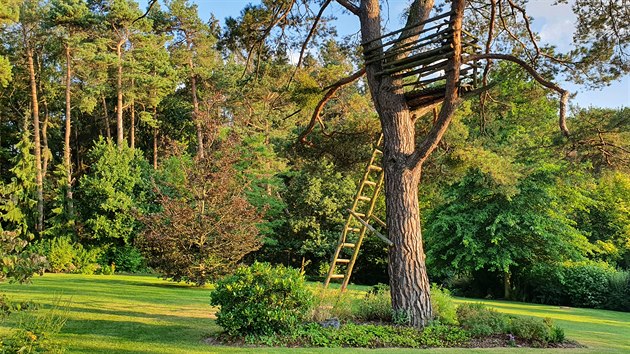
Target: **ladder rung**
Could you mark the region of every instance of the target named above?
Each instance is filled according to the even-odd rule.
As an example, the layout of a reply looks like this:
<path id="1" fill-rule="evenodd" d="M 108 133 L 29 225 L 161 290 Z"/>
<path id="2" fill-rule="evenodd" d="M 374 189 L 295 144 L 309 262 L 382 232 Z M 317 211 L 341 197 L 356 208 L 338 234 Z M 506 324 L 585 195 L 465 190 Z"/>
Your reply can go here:
<path id="1" fill-rule="evenodd" d="M 383 170 L 382 169 L 380 166 L 373 165 L 369 165 L 369 169 L 375 171 L 379 172 Z"/>
<path id="2" fill-rule="evenodd" d="M 331 277 L 329 278 L 334 279 L 342 279 L 346 276 L 342 274 L 333 274 L 329 276 Z"/>
<path id="3" fill-rule="evenodd" d="M 348 226 L 347 231 L 352 232 L 359 232 L 362 230 L 359 228 L 349 227 Z"/>
<path id="4" fill-rule="evenodd" d="M 377 153 L 378 153 L 382 154 L 383 152 L 379 149 L 377 149 L 373 150 Z"/>
<path id="5" fill-rule="evenodd" d="M 344 243 L 343 242 L 342 247 L 353 248 L 355 247 L 355 244 L 353 243 Z"/>
<path id="6" fill-rule="evenodd" d="M 372 181 L 366 180 L 365 179 L 364 184 L 371 186 L 376 186 L 377 183 Z"/>
<path id="7" fill-rule="evenodd" d="M 369 197 L 364 196 L 360 196 L 359 195 L 358 200 L 365 201 L 371 201 L 371 198 Z"/>
<path id="8" fill-rule="evenodd" d="M 365 217 L 365 214 L 354 211 L 353 214 L 353 216 L 358 217 L 356 216 L 361 217 Z"/>
<path id="9" fill-rule="evenodd" d="M 350 259 L 338 259 L 337 258 L 336 263 L 343 263 L 345 264 L 350 263 Z"/>

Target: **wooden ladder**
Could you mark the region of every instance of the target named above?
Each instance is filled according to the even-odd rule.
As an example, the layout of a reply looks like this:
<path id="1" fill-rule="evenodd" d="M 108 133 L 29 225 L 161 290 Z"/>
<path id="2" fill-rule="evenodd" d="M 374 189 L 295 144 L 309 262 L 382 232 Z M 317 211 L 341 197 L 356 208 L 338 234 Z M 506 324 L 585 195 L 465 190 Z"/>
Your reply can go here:
<path id="1" fill-rule="evenodd" d="M 341 287 L 341 291 L 345 291 L 348 284 L 364 237 L 367 231 L 373 232 L 385 242 L 391 245 L 391 241 L 376 231 L 369 223 L 371 219 L 385 228 L 385 223 L 373 214 L 374 208 L 384 180 L 384 172 L 381 166 L 382 152 L 381 148 L 383 135 L 381 134 L 367 166 L 351 208 L 348 210 L 349 214 L 339 239 L 337 247 L 331 262 L 329 271 L 324 284 L 324 288 L 327 288 L 332 279 L 343 279 Z M 335 271 L 345 265 L 345 269 L 340 272 Z M 346 258 L 350 252 L 350 257 Z"/>

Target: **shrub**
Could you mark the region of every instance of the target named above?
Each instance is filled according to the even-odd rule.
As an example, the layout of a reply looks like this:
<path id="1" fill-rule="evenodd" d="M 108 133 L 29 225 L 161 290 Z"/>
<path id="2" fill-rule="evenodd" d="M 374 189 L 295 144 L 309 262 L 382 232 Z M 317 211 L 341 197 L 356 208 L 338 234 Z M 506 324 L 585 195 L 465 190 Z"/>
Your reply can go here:
<path id="1" fill-rule="evenodd" d="M 624 271 L 626 272 L 618 271 L 620 272 L 615 272 L 609 275 L 608 284 L 608 293 L 606 297 L 606 302 L 604 307 L 608 309 L 620 311 L 630 311 L 630 272 Z"/>
<path id="2" fill-rule="evenodd" d="M 28 242 L 20 237 L 18 232 L 11 232 L 2 230 L 0 225 L 0 259 L 3 266 L 0 266 L 0 282 L 6 279 L 23 283 L 29 281 L 33 274 L 43 272 L 47 259 L 38 252 L 27 249 Z"/>
<path id="3" fill-rule="evenodd" d="M 69 237 L 63 236 L 49 240 L 47 256 L 50 268 L 50 271 L 57 273 L 72 270 L 74 269 L 73 260 L 75 257 L 75 250 Z"/>
<path id="4" fill-rule="evenodd" d="M 392 322 L 392 306 L 390 290 L 389 286 L 384 284 L 378 284 L 369 291 L 362 300 L 356 303 L 354 312 L 357 318 L 366 321 L 373 321 Z"/>
<path id="5" fill-rule="evenodd" d="M 551 337 L 552 329 L 550 322 L 537 319 L 530 317 L 512 317 L 507 331 L 520 338 L 543 344 L 547 343 Z"/>
<path id="6" fill-rule="evenodd" d="M 564 288 L 568 296 L 570 302 L 573 306 L 599 308 L 603 307 L 606 302 L 607 291 L 609 284 L 609 278 L 616 271 L 606 264 L 594 262 L 582 262 L 578 263 L 567 263 L 564 272 Z"/>
<path id="7" fill-rule="evenodd" d="M 432 308 L 435 320 L 442 324 L 449 325 L 456 325 L 458 324 L 456 311 L 458 306 L 454 303 L 449 290 L 435 284 L 432 284 L 431 289 L 431 300 Z"/>
<path id="8" fill-rule="evenodd" d="M 215 154 L 193 163 L 182 163 L 181 167 L 186 178 L 181 195 L 170 196 L 160 192 L 159 199 L 162 210 L 140 218 L 146 228 L 137 243 L 145 255 L 149 265 L 165 278 L 175 281 L 186 281 L 200 286 L 209 281 L 232 272 L 240 260 L 247 254 L 259 248 L 261 244 L 256 224 L 261 220 L 259 212 L 245 198 L 245 188 L 233 166 L 239 158 L 223 148 Z"/>
<path id="9" fill-rule="evenodd" d="M 312 304 L 312 295 L 306 284 L 303 276 L 297 270 L 281 266 L 272 266 L 266 263 L 256 263 L 250 266 L 238 268 L 234 275 L 226 277 L 218 282 L 215 289 L 211 294 L 211 305 L 220 307 L 216 315 L 218 324 L 230 335 L 266 335 L 289 332 L 302 322 L 308 314 Z"/>
<path id="10" fill-rule="evenodd" d="M 106 264 L 114 264 L 119 271 L 131 273 L 138 273 L 146 270 L 145 259 L 141 252 L 137 248 L 130 246 L 124 246 L 122 247 L 115 247 L 109 250 Z"/>
<path id="11" fill-rule="evenodd" d="M 470 334 L 475 337 L 489 336 L 491 335 L 505 333 L 509 323 L 508 317 L 494 310 L 486 308 L 483 304 L 462 304 L 457 309 L 457 319 L 462 327 L 463 328 L 469 331 Z"/>
<path id="12" fill-rule="evenodd" d="M 101 250 L 97 248 L 89 249 L 91 250 L 86 249 L 80 244 L 75 244 L 75 253 L 73 259 L 73 263 L 75 268 L 75 272 L 82 274 L 86 274 L 90 275 L 95 273 L 100 267 L 97 262 L 101 254 Z"/>
<path id="13" fill-rule="evenodd" d="M 521 287 L 517 290 L 521 293 L 521 300 L 545 304 L 559 305 L 566 303 L 566 294 L 564 286 L 564 267 L 560 264 L 536 263 L 530 268 L 525 270 L 518 276 Z"/>

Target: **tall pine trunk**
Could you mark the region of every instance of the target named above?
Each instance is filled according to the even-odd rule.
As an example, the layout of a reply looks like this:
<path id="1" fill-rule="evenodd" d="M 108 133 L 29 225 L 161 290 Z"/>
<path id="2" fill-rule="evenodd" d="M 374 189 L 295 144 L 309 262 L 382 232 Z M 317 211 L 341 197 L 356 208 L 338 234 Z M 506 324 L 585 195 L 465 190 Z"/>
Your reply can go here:
<path id="1" fill-rule="evenodd" d="M 132 99 L 130 106 L 130 138 L 129 136 L 130 142 L 130 146 L 133 150 L 135 147 L 135 104 L 133 100 Z"/>
<path id="2" fill-rule="evenodd" d="M 111 132 L 109 118 L 107 105 L 105 96 L 103 94 L 101 97 L 102 103 L 104 123 L 106 130 L 106 137 L 108 140 L 111 139 Z"/>
<path id="3" fill-rule="evenodd" d="M 124 44 L 124 40 L 120 40 L 116 47 L 117 53 L 117 81 L 116 85 L 117 101 L 116 111 L 117 115 L 117 143 L 118 147 L 122 147 L 124 137 L 123 132 L 124 127 L 123 124 L 123 101 L 122 78 L 123 73 L 122 56 L 122 45 Z"/>
<path id="4" fill-rule="evenodd" d="M 65 119 L 64 152 L 64 165 L 66 173 L 66 195 L 69 213 L 72 214 L 73 210 L 72 195 L 72 173 L 71 150 L 71 140 L 70 142 L 71 134 L 71 56 L 69 44 L 65 44 L 66 65 L 65 96 Z"/>
<path id="5" fill-rule="evenodd" d="M 40 132 L 39 107 L 37 85 L 34 65 L 33 50 L 28 43 L 25 34 L 25 41 L 29 75 L 30 81 L 32 112 L 34 135 L 34 150 L 36 169 L 37 202 L 37 215 L 36 230 L 40 235 L 43 229 L 44 215 L 43 185 L 42 162 Z"/>
<path id="6" fill-rule="evenodd" d="M 153 128 L 153 167 L 156 171 L 158 167 L 158 144 L 157 140 L 158 136 L 158 130 L 157 126 Z M 157 123 L 157 108 L 153 106 L 153 118 Z"/>

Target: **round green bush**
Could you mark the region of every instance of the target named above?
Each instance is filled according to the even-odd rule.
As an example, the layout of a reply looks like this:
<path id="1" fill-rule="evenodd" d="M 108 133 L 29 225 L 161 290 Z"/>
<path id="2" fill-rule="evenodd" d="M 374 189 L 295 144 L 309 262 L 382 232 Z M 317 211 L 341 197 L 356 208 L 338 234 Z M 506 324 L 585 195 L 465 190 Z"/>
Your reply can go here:
<path id="1" fill-rule="evenodd" d="M 313 300 L 312 294 L 307 287 L 303 276 L 295 269 L 256 262 L 248 267 L 240 267 L 234 274 L 223 279 L 216 284 L 216 288 L 211 294 L 211 305 L 220 307 L 216 315 L 218 324 L 230 335 L 238 336 L 255 335 L 270 335 L 280 333 L 288 333 L 298 325 L 305 320 L 311 308 Z"/>
<path id="2" fill-rule="evenodd" d="M 601 308 L 605 303 L 607 295 L 608 281 L 615 270 L 606 264 L 594 262 L 581 262 L 579 263 L 570 263 L 565 265 L 564 276 L 564 286 L 570 302 L 574 306 L 580 307 Z"/>

